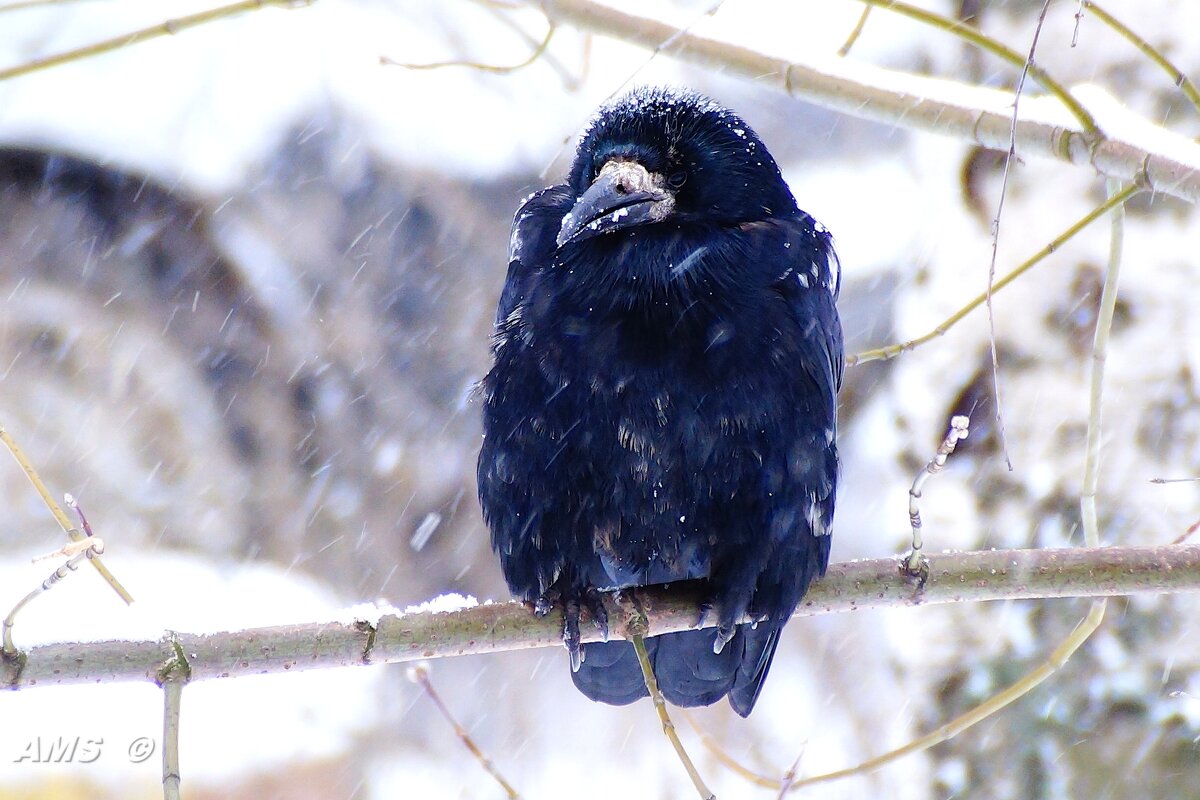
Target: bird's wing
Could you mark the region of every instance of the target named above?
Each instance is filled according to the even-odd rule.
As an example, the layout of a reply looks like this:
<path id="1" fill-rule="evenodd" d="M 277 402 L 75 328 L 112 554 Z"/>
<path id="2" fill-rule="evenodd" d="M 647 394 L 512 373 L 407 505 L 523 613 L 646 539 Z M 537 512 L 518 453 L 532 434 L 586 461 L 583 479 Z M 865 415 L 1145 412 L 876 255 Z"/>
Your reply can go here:
<path id="1" fill-rule="evenodd" d="M 538 191 L 526 198 L 515 214 L 510 233 L 508 273 L 497 310 L 496 324 L 504 322 L 524 299 L 530 276 L 535 269 L 549 264 L 556 246 L 556 239 L 564 216 L 571 207 L 573 196 L 566 185 L 556 185 Z"/>
<path id="2" fill-rule="evenodd" d="M 800 365 L 828 400 L 827 412 L 832 416 L 836 405 L 836 395 L 842 383 L 844 360 L 842 331 L 835 304 L 840 290 L 840 266 L 833 248 L 830 234 L 809 216 L 802 212 L 796 217 L 779 223 L 779 231 L 783 236 L 783 252 L 787 254 L 780 260 L 773 286 L 786 300 L 799 327 L 799 339 L 795 342 L 800 354 Z"/>

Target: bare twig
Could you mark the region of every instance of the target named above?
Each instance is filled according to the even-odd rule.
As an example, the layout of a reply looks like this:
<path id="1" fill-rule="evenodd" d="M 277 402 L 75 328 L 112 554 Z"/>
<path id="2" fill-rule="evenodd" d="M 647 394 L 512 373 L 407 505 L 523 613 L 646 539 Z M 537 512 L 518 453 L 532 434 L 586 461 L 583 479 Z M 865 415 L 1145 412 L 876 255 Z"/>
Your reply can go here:
<path id="1" fill-rule="evenodd" d="M 93 537 L 93 531 L 81 507 L 75 497 L 69 493 L 64 493 L 64 503 L 75 512 L 80 522 L 80 526 L 86 537 Z"/>
<path id="2" fill-rule="evenodd" d="M 923 751 L 949 740 L 1025 695 L 1052 675 L 1066 662 L 1098 622 L 1091 613 L 1087 619 L 1037 667 L 1019 681 L 963 714 L 927 734 L 900 747 L 851 767 L 792 781 L 788 788 L 792 791 L 818 784 L 825 783 L 867 773 L 907 756 Z M 757 785 L 777 790 L 783 786 L 782 781 L 750 779 Z M 1084 634 L 1089 625 L 1093 626 Z"/>
<path id="3" fill-rule="evenodd" d="M 78 568 L 78 564 L 85 558 L 94 561 L 104 552 L 104 541 L 94 536 L 90 525 L 74 497 L 69 493 L 65 495 L 65 503 L 77 513 L 85 537 L 70 542 L 57 551 L 34 558 L 34 562 L 61 557 L 67 558 L 66 562 L 59 567 L 40 585 L 19 601 L 0 624 L 0 650 L 6 658 L 15 659 L 18 653 L 12 638 L 16 615 L 34 598 L 49 589 Z M 49 496 L 36 472 L 29 463 L 22 452 L 9 437 L 4 439 L 45 500 Z M 0 428 L 0 436 L 8 436 Z M 52 512 L 57 509 L 57 505 L 51 505 Z"/>
<path id="4" fill-rule="evenodd" d="M 811 777 L 793 784 L 793 789 L 867 772 L 910 754 L 921 752 L 950 739 L 1027 694 L 1059 670 L 1090 637 L 1103 621 L 1108 598 L 1100 597 L 1093 601 L 1087 615 L 1041 664 L 1005 689 L 948 723 L 901 747 L 850 768 Z M 1098 549 L 1100 542 L 1095 502 L 1098 479 L 1104 366 L 1115 305 L 1117 281 L 1123 245 L 1123 208 L 1111 217 L 1109 262 L 1095 332 L 1087 441 L 1081 507 L 1086 545 Z M 1109 197 L 1119 194 L 1121 187 L 1114 181 L 1108 181 Z"/>
<path id="5" fill-rule="evenodd" d="M 993 294 L 999 291 L 1060 248 L 1068 241 L 1093 222 L 1121 206 L 1140 191 L 1137 186 L 1131 185 L 1106 200 L 1075 223 L 1035 254 L 996 282 L 993 287 Z M 973 310 L 986 302 L 986 293 L 981 293 L 929 332 L 911 340 L 866 351 L 847 357 L 846 362 L 847 366 L 878 360 L 889 360 L 943 335 Z"/>
<path id="6" fill-rule="evenodd" d="M 78 569 L 78 565 L 85 559 L 94 560 L 104 551 L 103 541 L 96 536 L 79 542 L 72 542 L 56 552 L 39 557 L 35 561 L 62 556 L 66 556 L 68 560 L 60 566 L 37 587 L 26 595 L 13 607 L 0 625 L 0 640 L 2 640 L 2 652 L 5 658 L 13 659 L 17 657 L 18 651 L 12 638 L 16 615 L 37 596 L 47 591 L 70 573 Z"/>
<path id="7" fill-rule="evenodd" d="M 181 779 L 179 745 L 180 719 L 183 688 L 190 679 L 191 671 L 188 657 L 174 635 L 167 637 L 174 654 L 160 668 L 157 680 L 164 692 L 164 728 L 162 748 L 162 786 L 165 800 L 181 800 Z"/>
<path id="8" fill-rule="evenodd" d="M 658 686 L 644 641 L 643 635 L 634 632 L 630 637 L 634 647 L 642 674 L 664 733 L 671 744 L 694 786 L 702 800 L 716 800 L 715 795 L 707 787 L 679 738 L 676 728 L 667 710 L 665 700 Z"/>
<path id="9" fill-rule="evenodd" d="M 16 0 L 16 1 L 0 5 L 0 14 L 7 12 L 23 10 L 33 8 L 55 5 L 66 5 L 74 0 Z"/>
<path id="10" fill-rule="evenodd" d="M 931 477 L 942 470 L 948 458 L 953 453 L 958 441 L 969 436 L 969 416 L 953 416 L 950 421 L 949 431 L 933 457 L 917 475 L 909 491 L 909 516 L 912 533 L 912 550 L 903 558 L 900 569 L 911 577 L 918 577 L 923 584 L 928 574 L 928 561 L 921 552 L 923 546 L 922 535 L 922 522 L 919 509 L 919 503 L 924 485 Z"/>
<path id="11" fill-rule="evenodd" d="M 908 755 L 921 752 L 953 738 L 960 733 L 1001 710 L 1039 685 L 1058 670 L 1065 663 L 1091 631 L 1093 627 L 1079 639 L 1079 634 L 1085 629 L 1082 625 L 1065 641 L 1056 648 L 1046 660 L 1016 683 L 1008 687 L 974 708 L 923 736 L 883 755 L 870 759 L 852 767 L 806 778 L 792 783 L 793 790 L 869 772 Z M 1085 623 L 1090 623 L 1093 617 L 1090 613 Z"/>
<path id="12" fill-rule="evenodd" d="M 1155 64 L 1168 74 L 1175 86 L 1179 88 L 1196 110 L 1200 113 L 1200 88 L 1159 50 L 1151 45 L 1114 17 L 1092 0 L 1081 0 L 1080 7 L 1091 10 L 1099 19 L 1128 41 Z M 1077 19 L 1082 18 L 1082 10 L 1077 15 Z"/>
<path id="13" fill-rule="evenodd" d="M 799 764 L 805 752 L 805 748 L 801 748 L 789 769 L 785 773 L 779 785 L 779 793 L 776 800 L 783 800 L 794 785 Z"/>
<path id="14" fill-rule="evenodd" d="M 514 33 L 532 49 L 537 49 L 541 41 L 532 35 L 509 14 L 513 10 L 524 6 L 519 0 L 513 0 L 513 3 L 497 3 L 486 0 L 476 0 L 486 8 L 491 16 Z M 578 91 L 583 79 L 564 64 L 547 47 L 542 54 L 543 63 L 558 75 L 567 91 Z"/>
<path id="15" fill-rule="evenodd" d="M 718 0 L 714 4 L 703 10 L 694 18 L 684 26 L 671 30 L 669 35 L 665 39 L 649 48 L 650 52 L 644 61 L 630 72 L 623 82 L 617 85 L 609 95 L 609 100 L 620 92 L 661 53 L 669 51 L 681 37 L 686 36 L 694 26 L 707 17 L 712 18 L 724 4 L 725 0 Z"/>
<path id="16" fill-rule="evenodd" d="M 304 0 L 242 0 L 234 3 L 166 21 L 62 53 L 36 59 L 0 70 L 0 81 L 6 80 L 122 49 L 137 44 L 165 36 L 171 36 L 188 29 L 203 25 L 225 18 L 271 6 L 287 8 L 310 4 Z"/>
<path id="17" fill-rule="evenodd" d="M 838 50 L 838 55 L 844 57 L 848 55 L 853 46 L 861 35 L 873 6 L 866 4 L 855 26 L 843 44 Z"/>
<path id="18" fill-rule="evenodd" d="M 489 73 L 502 75 L 514 73 L 533 64 L 546 53 L 555 31 L 555 25 L 550 23 L 543 39 L 526 59 L 514 65 L 495 65 L 468 60 L 455 60 L 427 63 L 407 63 L 394 60 L 387 56 L 380 56 L 380 64 L 400 67 L 411 70 L 431 70 L 450 67 L 464 67 Z"/>
<path id="19" fill-rule="evenodd" d="M 684 718 L 710 754 L 720 763 L 729 769 L 756 784 L 766 786 L 772 785 L 773 779 L 751 769 L 745 766 L 732 757 L 695 719 L 687 708 L 677 708 L 678 712 Z"/>
<path id="20" fill-rule="evenodd" d="M 162 760 L 162 775 L 163 791 L 165 800 L 179 800 L 181 796 L 181 778 L 179 766 L 179 757 L 178 738 L 180 726 L 180 711 L 184 682 L 172 679 L 164 683 L 164 730 Z"/>
<path id="21" fill-rule="evenodd" d="M 1024 61 L 1014 93 L 1009 143 L 1005 155 L 999 198 L 991 229 L 991 252 L 987 276 L 986 301 L 989 336 L 989 353 L 992 367 L 993 389 L 995 399 L 994 408 L 998 437 L 1007 468 L 1011 473 L 1013 466 L 1008 450 L 1006 433 L 1003 419 L 998 350 L 996 342 L 993 294 L 1002 216 L 1012 164 L 1016 158 L 1016 142 L 1020 100 L 1027 76 L 1033 67 L 1036 48 L 1049 6 L 1050 0 L 1043 0 L 1043 4 L 1036 21 L 1034 32 L 1028 55 Z"/>
<path id="22" fill-rule="evenodd" d="M 1077 47 L 1080 29 L 1084 16 L 1083 10 L 1084 8 L 1084 0 L 1077 0 L 1077 8 L 1074 17 L 1075 23 L 1073 29 L 1071 43 L 1072 48 Z"/>
<path id="23" fill-rule="evenodd" d="M 433 686 L 429 676 L 429 669 L 423 664 L 416 664 L 408 670 L 407 675 L 410 681 L 420 686 L 444 718 L 451 726 L 459 739 L 485 770 L 503 789 L 510 800 L 520 800 L 520 794 L 503 776 L 495 765 L 472 738 L 466 728 L 461 725 Z"/>
<path id="24" fill-rule="evenodd" d="M 897 570 L 898 558 L 835 564 L 812 586 L 795 613 L 802 616 L 876 608 L 990 600 L 1112 596 L 1200 591 L 1200 543 L 1179 546 L 1042 549 L 929 554 L 929 578 L 920 593 Z M 192 681 L 339 666 L 403 662 L 540 647 L 562 647 L 560 614 L 538 618 L 522 603 L 493 603 L 450 613 L 382 614 L 376 627 L 350 621 L 250 629 L 209 634 L 174 634 L 189 656 Z M 0 662 L 0 690 L 82 683 L 155 680 L 161 663 L 175 652 L 164 641 L 124 640 L 112 642 L 65 643 L 34 647 L 17 659 Z M 646 613 L 652 635 L 694 629 L 706 594 L 703 585 L 691 582 L 632 591 Z M 583 642 L 600 641 L 600 633 L 592 626 L 583 626 Z M 606 595 L 609 616 L 623 614 L 622 608 Z"/>
<path id="25" fill-rule="evenodd" d="M 1179 545 L 1184 543 L 1200 529 L 1200 519 L 1186 529 L 1185 532 L 1175 539 L 1171 544 Z"/>
<path id="26" fill-rule="evenodd" d="M 1100 540 L 1096 509 L 1096 496 L 1098 484 L 1100 454 L 1104 374 L 1117 296 L 1117 288 L 1122 256 L 1124 231 L 1124 207 L 1116 208 L 1110 219 L 1110 242 L 1108 266 L 1102 290 L 1094 337 L 1085 463 L 1081 500 L 1081 512 L 1086 544 L 1090 547 L 1100 547 Z M 1120 193 L 1121 187 L 1116 181 L 1110 179 L 1107 184 L 1109 198 Z"/>
<path id="27" fill-rule="evenodd" d="M 1094 134 L 1098 132 L 1098 128 L 1090 112 L 1086 109 L 1056 80 L 1025 56 L 983 33 L 973 26 L 962 20 L 953 19 L 899 0 L 859 0 L 870 5 L 877 6 L 952 34 L 1007 62 L 1012 66 L 1020 68 L 1023 74 L 1031 74 L 1039 84 L 1063 103 L 1088 133 Z"/>
<path id="28" fill-rule="evenodd" d="M 647 48 L 661 47 L 661 53 L 754 80 L 756 86 L 772 86 L 828 108 L 854 116 L 958 138 L 991 149 L 1007 148 L 1011 131 L 1011 93 L 885 70 L 831 55 L 824 59 L 814 54 L 809 63 L 797 63 L 725 42 L 685 33 L 666 23 L 626 13 L 590 0 L 530 0 L 552 20 Z M 1051 157 L 1079 165 L 1090 165 L 1098 174 L 1143 182 L 1144 187 L 1194 202 L 1200 201 L 1200 149 L 1192 141 L 1164 130 L 1115 106 L 1109 112 L 1154 131 L 1160 142 L 1171 142 L 1169 153 L 1164 146 L 1143 144 L 1129 133 L 1103 134 L 1050 110 L 1039 97 L 1038 113 L 1022 119 L 1017 130 L 1018 155 Z M 1137 130 L 1137 125 L 1112 126 L 1123 131 Z M 1015 67 L 1025 60 L 1018 55 Z"/>
<path id="29" fill-rule="evenodd" d="M 79 542 L 87 539 L 87 535 L 72 526 L 69 519 L 53 498 L 30 461 L 8 432 L 0 425 L 0 440 L 4 443 L 20 466 L 57 522 L 73 541 Z M 133 602 L 133 598 L 97 557 L 98 553 L 93 553 L 88 559 L 114 591 L 128 604 Z"/>

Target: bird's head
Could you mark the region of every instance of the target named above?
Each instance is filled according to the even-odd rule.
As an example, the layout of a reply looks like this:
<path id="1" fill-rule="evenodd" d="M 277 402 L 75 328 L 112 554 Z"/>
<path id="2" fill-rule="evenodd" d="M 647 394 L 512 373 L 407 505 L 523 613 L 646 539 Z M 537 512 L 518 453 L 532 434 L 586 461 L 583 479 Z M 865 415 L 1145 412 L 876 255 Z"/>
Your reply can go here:
<path id="1" fill-rule="evenodd" d="M 567 182 L 576 200 L 563 220 L 557 239 L 558 246 L 641 226 L 670 221 L 680 224 L 734 225 L 797 212 L 796 204 L 773 158 L 753 130 L 737 114 L 698 94 L 677 89 L 641 88 L 600 108 L 581 139 Z"/>

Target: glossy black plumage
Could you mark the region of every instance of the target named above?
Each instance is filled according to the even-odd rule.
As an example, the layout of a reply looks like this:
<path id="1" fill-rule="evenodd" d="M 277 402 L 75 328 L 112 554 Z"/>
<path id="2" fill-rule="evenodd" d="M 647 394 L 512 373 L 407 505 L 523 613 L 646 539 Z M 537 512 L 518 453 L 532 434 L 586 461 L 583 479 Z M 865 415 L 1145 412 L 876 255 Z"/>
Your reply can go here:
<path id="1" fill-rule="evenodd" d="M 750 714 L 774 653 L 780 631 L 807 588 L 826 568 L 837 477 L 836 404 L 843 359 L 840 325 L 835 306 L 839 277 L 829 235 L 796 203 L 763 143 L 737 115 L 698 95 L 646 88 L 602 107 L 581 140 L 567 183 L 542 190 L 523 202 L 513 223 L 508 274 L 498 309 L 493 366 L 482 383 L 484 436 L 478 467 L 479 496 L 505 578 L 521 599 L 561 598 L 571 618 L 591 591 L 706 577 L 719 628 L 665 635 L 647 641 L 659 685 L 670 703 L 708 705 L 727 695 L 738 714 Z M 621 705 L 647 695 L 631 644 L 617 641 L 584 645 L 575 683 L 590 698 Z M 732 624 L 746 612 L 763 620 L 756 628 Z M 570 618 L 565 638 L 574 645 Z"/>

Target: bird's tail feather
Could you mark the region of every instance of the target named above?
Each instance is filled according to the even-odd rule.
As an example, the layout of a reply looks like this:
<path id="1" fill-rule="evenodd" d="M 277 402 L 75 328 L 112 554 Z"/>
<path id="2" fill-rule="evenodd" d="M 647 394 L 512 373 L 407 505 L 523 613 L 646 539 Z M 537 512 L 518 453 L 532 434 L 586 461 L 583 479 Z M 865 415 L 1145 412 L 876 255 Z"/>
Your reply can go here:
<path id="1" fill-rule="evenodd" d="M 711 705 L 727 694 L 733 685 L 741 653 L 740 630 L 719 654 L 714 652 L 716 629 L 671 633 L 658 638 L 657 658 L 653 662 L 657 681 L 665 699 L 674 705 L 687 707 Z"/>
<path id="2" fill-rule="evenodd" d="M 742 717 L 747 717 L 752 711 L 772 662 L 782 628 L 782 623 L 762 622 L 755 628 L 745 625 L 741 626 L 738 634 L 744 642 L 743 655 L 738 666 L 736 675 L 729 693 L 729 701 L 734 710 Z"/>
<path id="3" fill-rule="evenodd" d="M 757 631 L 741 625 L 719 654 L 714 652 L 716 630 L 687 631 L 646 639 L 647 649 L 659 687 L 665 699 L 674 705 L 687 707 L 711 705 L 727 694 L 735 711 L 744 717 L 752 710 L 769 666 L 778 640 L 779 628 L 763 623 Z M 584 644 L 584 661 L 572 678 L 578 689 L 590 699 L 615 705 L 627 704 L 648 695 L 634 649 L 628 642 Z"/>
<path id="4" fill-rule="evenodd" d="M 590 699 L 614 705 L 626 705 L 648 695 L 641 669 L 632 644 L 622 641 L 583 644 L 583 660 L 578 670 L 571 673 L 572 679 L 578 689 Z M 646 643 L 652 662 L 657 650 L 657 639 L 647 639 Z"/>

